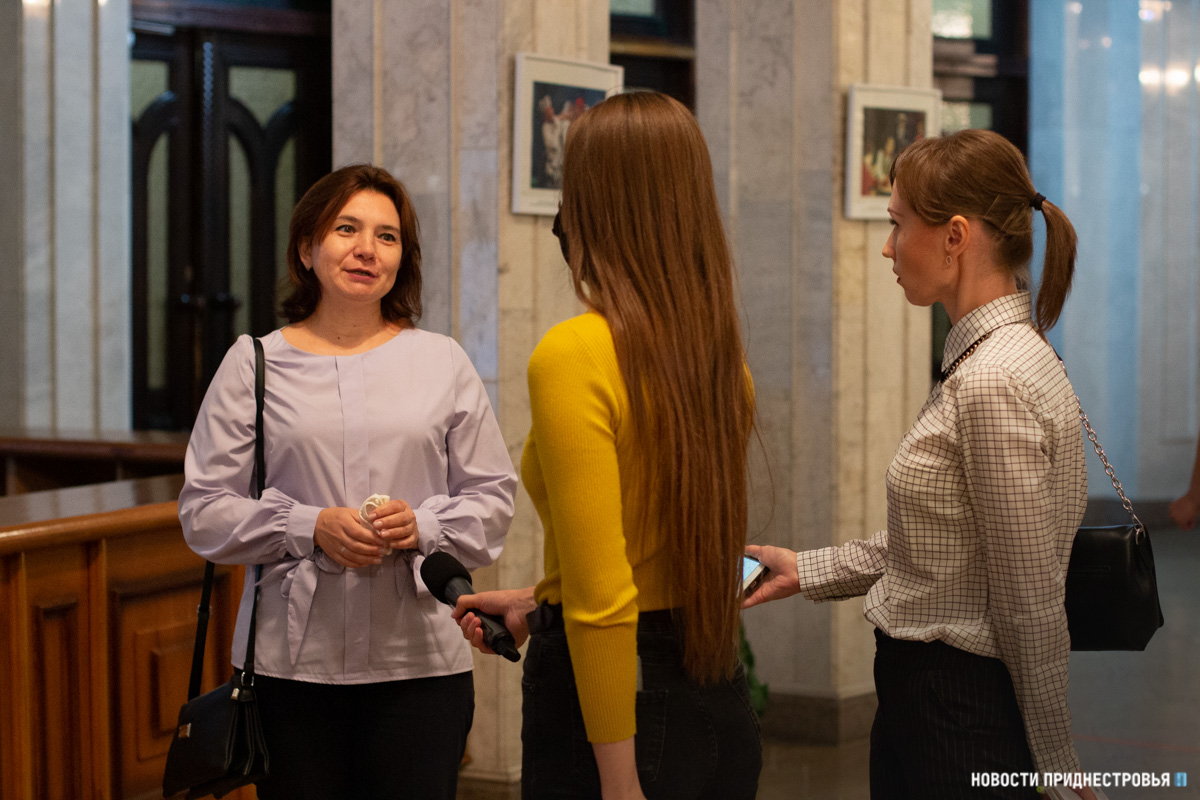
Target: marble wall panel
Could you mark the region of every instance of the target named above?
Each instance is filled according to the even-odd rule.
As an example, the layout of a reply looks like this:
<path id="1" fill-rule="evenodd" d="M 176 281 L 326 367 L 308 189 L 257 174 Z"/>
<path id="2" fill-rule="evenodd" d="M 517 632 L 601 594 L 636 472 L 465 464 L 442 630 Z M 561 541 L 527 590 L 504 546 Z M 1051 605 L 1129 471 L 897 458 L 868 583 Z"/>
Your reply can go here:
<path id="1" fill-rule="evenodd" d="M 840 115 L 833 79 L 835 14 L 831 4 L 820 2 L 796 3 L 794 13 L 795 49 L 794 105 L 797 111 L 793 144 L 793 349 L 792 394 L 794 407 L 792 481 L 792 529 L 790 547 L 806 549 L 829 545 L 834 521 L 837 452 L 835 439 L 833 310 L 834 226 L 837 132 L 829 123 Z M 795 673 L 791 677 L 796 693 L 818 696 L 830 689 L 832 678 L 829 646 L 833 630 L 833 607 L 804 604 L 803 612 L 795 615 Z"/>
<path id="2" fill-rule="evenodd" d="M 843 90 L 853 83 L 866 81 L 866 46 L 868 19 L 867 14 L 867 0 L 842 0 L 834 5 L 835 13 L 836 85 Z"/>
<path id="3" fill-rule="evenodd" d="M 33 427 L 49 427 L 55 423 L 54 378 L 54 326 L 52 245 L 54 217 L 52 203 L 53 170 L 52 147 L 52 67 L 54 51 L 51 35 L 51 5 L 47 2 L 26 4 L 23 30 L 16 32 L 23 37 L 24 59 L 23 101 L 24 105 L 23 154 L 24 158 L 24 311 L 25 327 L 23 424 Z"/>
<path id="4" fill-rule="evenodd" d="M 498 290 L 499 307 L 503 310 L 520 309 L 532 313 L 535 304 L 534 289 L 534 272 L 530 255 L 535 242 L 543 232 L 537 224 L 537 217 L 530 215 L 516 215 L 501 213 L 501 234 L 499 243 Z M 504 208 L 508 209 L 511 196 L 511 182 L 500 182 L 500 192 L 503 196 Z"/>
<path id="5" fill-rule="evenodd" d="M 332 101 L 333 115 L 333 163 L 335 167 L 354 162 L 378 162 L 375 138 L 376 118 L 383 110 L 376 110 L 375 87 L 375 64 L 380 55 L 374 44 L 376 27 L 375 20 L 383 0 L 371 0 L 371 2 L 333 2 L 332 7 L 332 80 L 334 88 Z"/>
<path id="6" fill-rule="evenodd" d="M 583 312 L 584 308 L 576 295 L 568 266 L 562 256 L 560 244 L 551 232 L 553 217 L 536 217 L 533 241 L 533 252 L 528 254 L 534 269 L 533 281 L 535 310 L 535 331 L 538 339 L 557 323 Z"/>
<path id="7" fill-rule="evenodd" d="M 582 58 L 586 55 L 587 40 L 580 37 L 580 15 L 586 14 L 586 4 L 573 2 L 569 0 L 532 0 L 532 27 L 534 51 L 541 54 L 571 58 Z M 607 52 L 601 60 L 607 61 Z"/>
<path id="8" fill-rule="evenodd" d="M 578 37 L 584 56 L 592 61 L 600 54 L 602 62 L 608 62 L 610 42 L 609 36 L 610 20 L 610 7 L 608 3 L 600 2 L 588 2 L 582 5 L 578 18 L 580 29 Z"/>
<path id="9" fill-rule="evenodd" d="M 66 428 L 92 427 L 95 421 L 93 387 L 95 373 L 93 292 L 95 287 L 93 205 L 93 81 L 79 78 L 93 73 L 93 7 L 90 0 L 61 0 L 55 3 L 52 45 L 54 53 L 52 138 L 54 151 L 52 191 L 53 203 L 52 265 L 54 345 L 55 423 Z"/>
<path id="10" fill-rule="evenodd" d="M 0 295 L 0 341 L 5 342 L 0 359 L 0 419 L 19 421 L 23 413 L 24 333 L 24 312 L 23 225 L 24 175 L 22 167 L 23 117 L 21 112 L 24 71 L 24 49 L 22 45 L 22 5 L 4 2 L 0 7 L 0 107 L 7 111 L 0 115 L 0 175 L 8 176 L 0 185 L 0 240 L 8 243 L 12 257 L 0 259 L 0 285 L 6 288 Z"/>
<path id="11" fill-rule="evenodd" d="M 909 66 L 907 58 L 910 41 L 908 21 L 910 6 L 920 4 L 893 0 L 866 0 L 866 48 L 864 52 L 866 81 L 871 83 L 888 84 L 905 83 Z"/>
<path id="12" fill-rule="evenodd" d="M 932 27 L 932 3 L 921 0 L 909 0 L 907 39 L 908 68 L 905 75 L 905 84 L 915 88 L 932 88 L 933 38 L 930 34 Z"/>
<path id="13" fill-rule="evenodd" d="M 444 0 L 388 0 L 383 7 L 383 38 L 386 44 L 376 58 L 382 58 L 382 96 L 376 99 L 382 106 L 381 163 L 407 185 L 422 224 L 423 313 L 420 324 L 422 328 L 448 334 L 452 331 L 451 242 L 451 116 L 450 71 L 451 53 L 451 13 Z"/>
<path id="14" fill-rule="evenodd" d="M 495 148 L 458 151 L 458 206 L 456 210 L 457 270 L 456 281 L 457 293 L 456 336 L 470 357 L 480 375 L 488 380 L 498 380 L 497 328 L 498 324 L 497 287 L 498 277 L 497 209 L 496 204 L 498 178 Z"/>
<path id="15" fill-rule="evenodd" d="M 793 106 L 794 30 L 791 4 L 774 0 L 755 0 L 730 6 L 736 33 L 736 82 L 730 87 L 736 113 L 731 112 L 730 173 L 735 200 L 730 210 L 738 232 L 733 248 L 745 321 L 743 332 L 749 365 L 755 380 L 759 429 L 766 462 L 749 477 L 754 486 L 770 485 L 773 491 L 765 498 L 756 490 L 751 508 L 750 530 L 768 529 L 777 542 L 794 529 L 792 517 L 793 408 L 792 373 L 794 367 L 792 309 L 794 255 L 793 248 L 793 194 L 794 110 Z"/>
<path id="16" fill-rule="evenodd" d="M 873 667 L 875 644 L 872 625 L 863 616 L 863 601 L 858 598 L 833 604 L 832 644 L 833 658 L 832 682 L 834 696 L 846 698 L 874 693 Z M 868 732 L 864 730 L 857 735 L 863 735 Z"/>
<path id="17" fill-rule="evenodd" d="M 453 44 L 453 59 L 452 64 L 454 96 L 459 99 L 453 104 L 454 126 L 459 148 L 495 151 L 505 130 L 500 126 L 497 114 L 501 77 L 497 70 L 500 48 L 501 0 L 454 0 L 452 8 Z"/>
<path id="18" fill-rule="evenodd" d="M 715 188 L 731 245 L 736 241 L 732 204 L 734 191 L 731 182 L 731 154 L 734 117 L 731 95 L 738 74 L 731 0 L 696 0 L 696 117 L 706 139 L 713 165 Z"/>
<path id="19" fill-rule="evenodd" d="M 97 386 L 96 419 L 102 429 L 124 429 L 129 427 L 131 414 L 130 315 L 129 277 L 130 263 L 130 143 L 129 138 L 130 100 L 128 44 L 129 0 L 106 0 L 97 6 L 97 65 L 98 73 L 96 165 L 96 340 Z"/>
<path id="20" fill-rule="evenodd" d="M 793 44 L 793 10 L 790 3 L 777 0 L 745 0 L 734 5 L 738 32 L 737 53 L 738 82 L 734 86 L 738 111 L 734 119 L 735 162 L 737 166 L 738 195 L 751 203 L 790 203 L 792 183 L 792 135 L 796 111 L 793 105 L 793 76 L 796 56 Z M 746 214 L 740 213 L 738 221 L 744 221 Z"/>

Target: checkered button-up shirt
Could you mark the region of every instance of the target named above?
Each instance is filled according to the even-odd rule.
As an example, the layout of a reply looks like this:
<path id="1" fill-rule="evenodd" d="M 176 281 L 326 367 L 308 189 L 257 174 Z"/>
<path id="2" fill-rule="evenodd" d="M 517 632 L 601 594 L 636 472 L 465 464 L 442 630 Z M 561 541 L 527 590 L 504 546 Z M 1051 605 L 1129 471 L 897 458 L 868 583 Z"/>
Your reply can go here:
<path id="1" fill-rule="evenodd" d="M 813 600 L 836 600 L 866 594 L 865 617 L 892 638 L 921 641 L 939 640 L 968 652 L 1002 659 L 1011 674 L 1034 762 L 1040 771 L 1076 772 L 1080 765 L 1070 736 L 1070 714 L 1067 704 L 1069 640 L 1064 603 L 1066 574 L 1072 543 L 1086 506 L 1086 476 L 1083 445 L 1074 392 L 1055 354 L 1031 324 L 1029 293 L 1022 292 L 997 299 L 967 314 L 952 328 L 945 345 L 944 370 L 985 333 L 991 335 L 942 383 L 935 385 L 915 424 L 904 436 L 887 473 L 887 529 L 869 539 L 802 553 L 797 557 L 801 593 Z"/>

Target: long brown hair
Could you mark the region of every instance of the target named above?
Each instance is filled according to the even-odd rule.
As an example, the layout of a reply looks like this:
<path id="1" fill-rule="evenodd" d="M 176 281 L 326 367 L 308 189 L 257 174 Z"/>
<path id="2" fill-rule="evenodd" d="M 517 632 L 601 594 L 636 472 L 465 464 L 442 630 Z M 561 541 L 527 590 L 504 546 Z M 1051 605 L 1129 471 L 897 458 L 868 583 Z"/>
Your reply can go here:
<path id="1" fill-rule="evenodd" d="M 291 288 L 280 304 L 281 313 L 291 324 L 305 319 L 315 311 L 321 299 L 320 283 L 313 271 L 306 268 L 301 260 L 301 250 L 324 238 L 330 231 L 339 213 L 354 195 L 361 191 L 374 191 L 388 197 L 396 208 L 400 222 L 401 263 L 393 286 L 380 302 L 383 319 L 391 323 L 413 323 L 421 316 L 421 253 L 419 241 L 419 225 L 413 205 L 404 186 L 384 169 L 367 164 L 352 164 L 331 172 L 312 185 L 295 207 L 291 220 L 286 254 Z"/>
<path id="2" fill-rule="evenodd" d="M 918 216 L 929 225 L 943 225 L 957 214 L 983 221 L 995 242 L 997 262 L 1017 278 L 1018 287 L 1030 288 L 1028 268 L 1033 252 L 1032 204 L 1039 198 L 1048 234 L 1041 281 L 1038 288 L 1035 316 L 1038 329 L 1044 333 L 1056 324 L 1070 289 L 1074 268 L 1077 238 L 1073 226 L 1062 210 L 1036 193 L 1021 152 L 1005 138 L 991 131 L 970 129 L 939 138 L 923 139 L 906 148 L 891 166 L 891 180 L 899 183 L 903 198 Z"/>
<path id="3" fill-rule="evenodd" d="M 611 329 L 622 376 L 626 384 L 646 485 L 632 487 L 646 525 L 657 525 L 666 534 L 674 602 L 683 610 L 683 665 L 688 674 L 703 682 L 732 674 L 738 629 L 740 565 L 747 529 L 747 447 L 754 417 L 738 315 L 735 307 L 732 261 L 719 212 L 707 147 L 695 119 L 683 105 L 661 93 L 639 92 L 614 96 L 584 113 L 569 129 L 564 165 L 561 223 L 575 289 L 582 301 L 605 317 Z"/>

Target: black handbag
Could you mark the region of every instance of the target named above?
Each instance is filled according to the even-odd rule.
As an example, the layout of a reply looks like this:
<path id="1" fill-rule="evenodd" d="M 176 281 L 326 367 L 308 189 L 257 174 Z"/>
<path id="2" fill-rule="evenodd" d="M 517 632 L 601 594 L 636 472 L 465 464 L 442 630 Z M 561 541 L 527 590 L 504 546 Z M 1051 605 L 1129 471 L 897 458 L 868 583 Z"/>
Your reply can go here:
<path id="1" fill-rule="evenodd" d="M 205 571 L 187 701 L 180 709 L 177 728 L 168 751 L 163 780 L 163 796 L 168 797 L 186 791 L 188 800 L 212 795 L 219 798 L 239 787 L 261 780 L 269 773 L 269 761 L 254 690 L 254 656 L 258 587 L 254 587 L 244 669 L 227 683 L 203 695 L 199 695 L 215 564 L 207 562 Z M 263 441 L 264 356 L 261 342 L 255 338 L 256 374 L 256 429 L 255 456 L 257 497 L 261 497 L 265 484 L 265 461 Z M 255 571 L 256 584 L 262 573 L 260 564 Z"/>
<path id="2" fill-rule="evenodd" d="M 1138 518 L 1080 405 L 1080 417 L 1130 520 L 1130 524 L 1102 527 L 1080 527 L 1074 540 L 1067 573 L 1065 604 L 1072 650 L 1144 650 L 1153 635 L 1164 623 L 1158 594 L 1154 560 L 1148 531 Z"/>

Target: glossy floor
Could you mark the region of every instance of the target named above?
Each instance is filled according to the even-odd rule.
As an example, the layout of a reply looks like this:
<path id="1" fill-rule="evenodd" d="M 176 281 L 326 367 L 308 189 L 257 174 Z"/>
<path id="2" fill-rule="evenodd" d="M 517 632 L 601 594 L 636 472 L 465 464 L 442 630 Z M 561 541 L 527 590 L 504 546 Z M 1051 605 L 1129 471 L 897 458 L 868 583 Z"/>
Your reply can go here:
<path id="1" fill-rule="evenodd" d="M 1200 531 L 1157 530 L 1153 537 L 1161 599 L 1166 623 L 1143 653 L 1078 653 L 1072 654 L 1070 698 L 1077 749 L 1086 771 L 1188 773 L 1187 788 L 1107 788 L 1110 800 L 1182 800 L 1200 797 Z M 834 747 L 799 746 L 774 741 L 766 743 L 758 800 L 868 800 L 868 745 L 863 739 Z"/>

